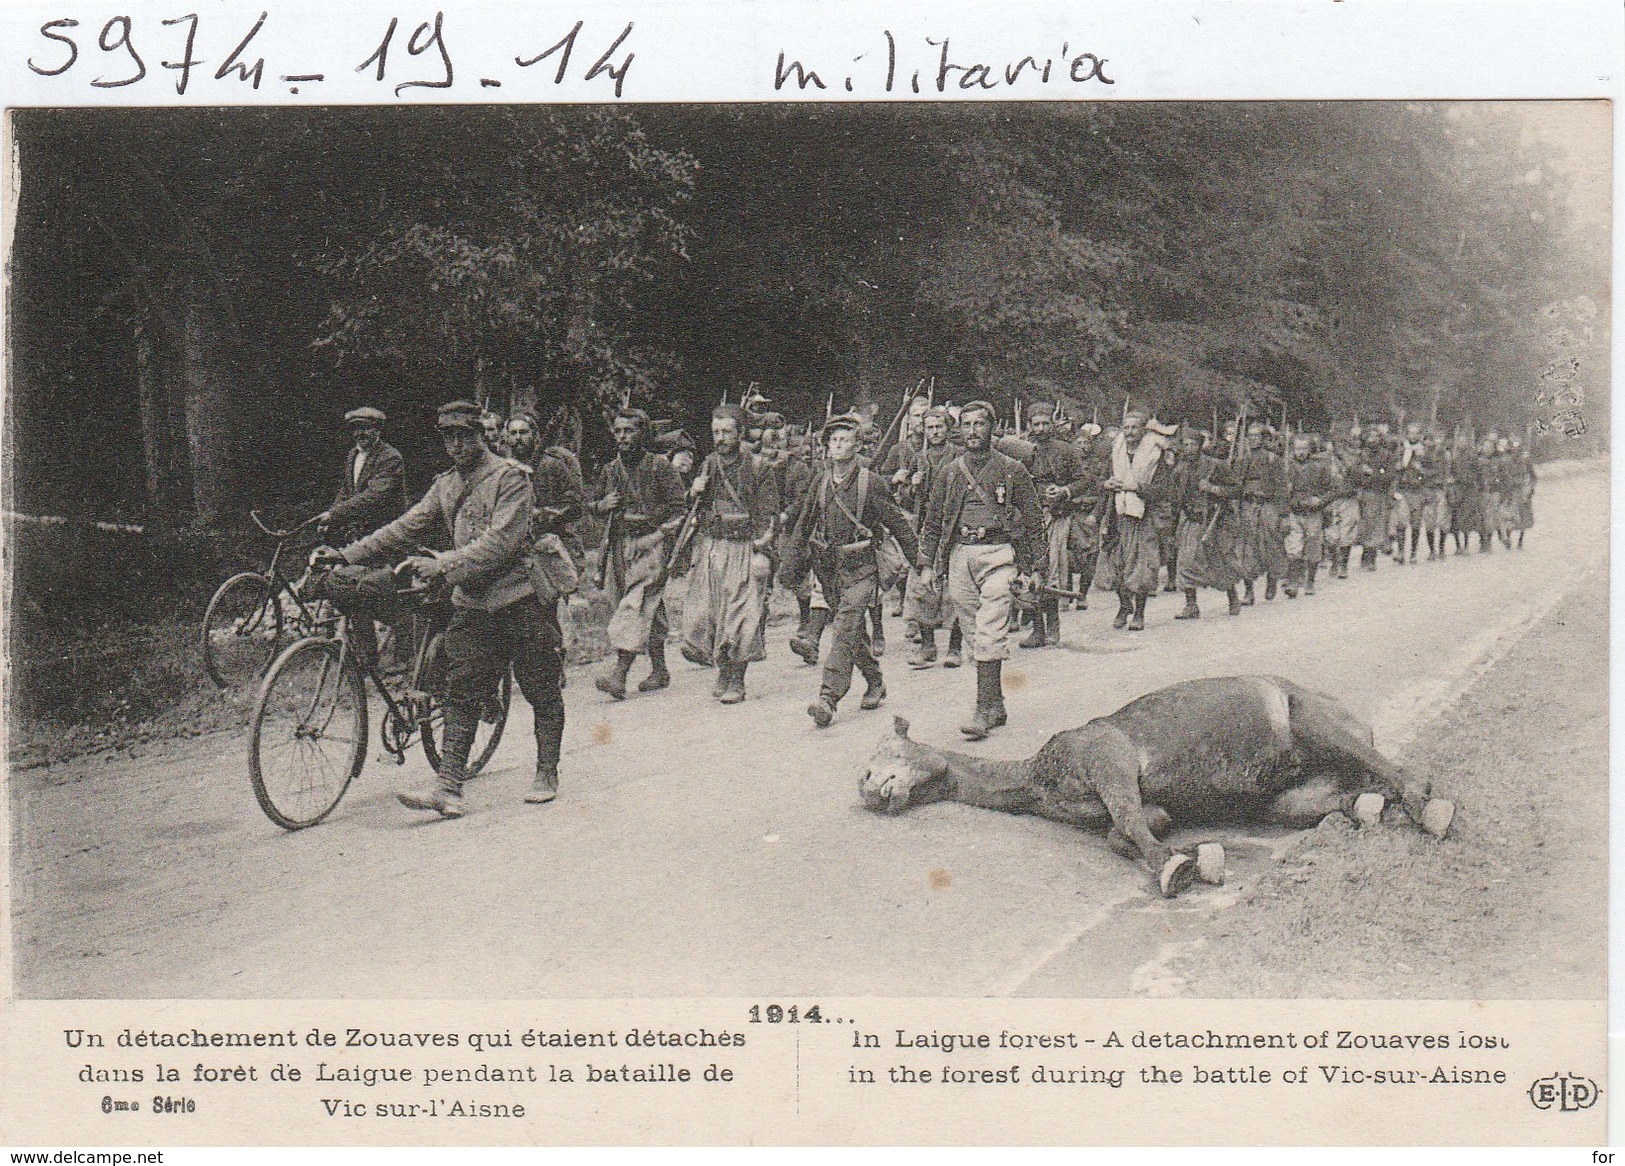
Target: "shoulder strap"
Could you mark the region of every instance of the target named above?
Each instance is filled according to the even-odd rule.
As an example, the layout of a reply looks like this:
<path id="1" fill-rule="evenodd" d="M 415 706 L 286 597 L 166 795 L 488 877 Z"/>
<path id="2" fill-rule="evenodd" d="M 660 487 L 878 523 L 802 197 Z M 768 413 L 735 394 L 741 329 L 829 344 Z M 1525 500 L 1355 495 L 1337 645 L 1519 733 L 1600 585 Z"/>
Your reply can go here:
<path id="1" fill-rule="evenodd" d="M 501 469 L 505 462 L 499 460 L 492 468 L 465 481 L 456 503 L 446 520 L 449 531 L 455 540 L 455 523 L 461 511 L 470 498 L 476 488 L 494 473 Z"/>
<path id="2" fill-rule="evenodd" d="M 965 458 L 962 454 L 955 463 L 964 475 L 968 484 L 977 494 L 981 503 L 989 509 L 996 512 L 1001 509 L 991 498 L 979 477 L 971 471 Z"/>

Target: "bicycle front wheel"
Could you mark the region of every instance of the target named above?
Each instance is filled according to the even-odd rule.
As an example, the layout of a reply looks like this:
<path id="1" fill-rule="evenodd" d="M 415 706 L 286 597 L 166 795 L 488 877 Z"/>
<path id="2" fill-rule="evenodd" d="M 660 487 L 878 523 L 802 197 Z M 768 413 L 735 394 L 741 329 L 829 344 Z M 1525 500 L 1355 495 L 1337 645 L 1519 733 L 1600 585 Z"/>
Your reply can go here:
<path id="1" fill-rule="evenodd" d="M 427 707 L 419 725 L 424 753 L 431 765 L 438 771 L 441 763 L 440 745 L 444 728 L 447 689 L 445 659 L 443 651 L 443 634 L 437 632 L 425 647 L 413 680 L 413 688 L 427 694 Z M 483 697 L 479 704 L 479 722 L 465 773 L 466 778 L 477 776 L 491 760 L 502 738 L 511 700 L 512 677 L 510 671 L 504 673 L 494 690 Z"/>
<path id="2" fill-rule="evenodd" d="M 280 598 L 264 576 L 251 572 L 243 572 L 230 578 L 219 587 L 207 607 L 202 626 L 202 652 L 205 671 L 216 686 L 224 689 L 248 687 L 257 681 L 282 647 L 283 622 Z"/>
<path id="3" fill-rule="evenodd" d="M 272 665 L 262 685 L 252 715 L 249 742 L 249 773 L 259 805 L 271 820 L 289 831 L 316 825 L 331 813 L 363 766 L 366 754 L 368 714 L 362 675 L 353 657 L 342 657 L 340 641 L 315 636 L 291 644 Z"/>

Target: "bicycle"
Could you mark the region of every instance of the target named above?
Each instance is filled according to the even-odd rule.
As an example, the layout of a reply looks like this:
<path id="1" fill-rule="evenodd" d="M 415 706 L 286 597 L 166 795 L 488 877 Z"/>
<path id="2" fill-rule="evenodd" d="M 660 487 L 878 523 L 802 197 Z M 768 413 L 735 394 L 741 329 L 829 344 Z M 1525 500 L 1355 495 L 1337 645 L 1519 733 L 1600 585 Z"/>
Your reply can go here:
<path id="1" fill-rule="evenodd" d="M 245 571 L 232 576 L 220 585 L 209 602 L 202 623 L 202 653 L 205 672 L 219 689 L 245 688 L 263 673 L 288 642 L 312 634 L 331 614 L 330 608 L 305 596 L 308 574 L 291 581 L 280 569 L 285 549 L 291 540 L 319 522 L 319 515 L 287 530 L 273 530 L 264 524 L 257 510 L 249 513 L 257 529 L 277 542 L 268 566 L 263 572 Z"/>
<path id="2" fill-rule="evenodd" d="M 392 600 L 414 600 L 426 626 L 417 639 L 408 691 L 397 701 L 371 653 L 356 651 L 349 628 L 351 619 L 374 619 L 366 604 L 338 600 L 318 631 L 285 647 L 267 671 L 250 718 L 249 775 L 259 806 L 272 821 L 290 831 L 317 825 L 332 812 L 364 765 L 369 732 L 368 679 L 384 705 L 379 741 L 399 766 L 415 742 L 435 769 L 440 765 L 439 739 L 444 722 L 446 669 L 442 642 L 450 611 L 443 586 L 401 585 L 402 569 L 380 568 L 369 576 L 375 593 L 387 586 Z M 479 726 L 466 772 L 470 778 L 482 771 L 497 749 L 505 727 L 511 696 L 511 673 L 504 673 L 496 691 L 482 701 Z M 325 590 L 331 572 L 318 572 L 315 593 Z"/>

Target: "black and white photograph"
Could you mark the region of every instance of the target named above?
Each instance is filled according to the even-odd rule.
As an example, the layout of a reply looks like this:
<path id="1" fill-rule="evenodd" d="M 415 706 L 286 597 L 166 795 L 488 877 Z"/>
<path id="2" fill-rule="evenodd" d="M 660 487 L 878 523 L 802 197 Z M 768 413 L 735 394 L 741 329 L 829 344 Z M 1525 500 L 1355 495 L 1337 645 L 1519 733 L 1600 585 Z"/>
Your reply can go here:
<path id="1" fill-rule="evenodd" d="M 12 983 L 18 999 L 578 999 L 736 996 L 1600 1000 L 1606 995 L 1611 106 L 1600 100 L 12 109 L 4 513 Z"/>

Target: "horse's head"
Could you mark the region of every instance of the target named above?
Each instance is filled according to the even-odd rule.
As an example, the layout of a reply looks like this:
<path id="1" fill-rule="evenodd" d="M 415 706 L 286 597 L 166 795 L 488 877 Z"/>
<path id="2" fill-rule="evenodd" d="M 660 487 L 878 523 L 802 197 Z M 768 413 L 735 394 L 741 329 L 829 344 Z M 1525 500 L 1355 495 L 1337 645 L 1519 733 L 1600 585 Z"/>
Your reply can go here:
<path id="1" fill-rule="evenodd" d="M 859 784 L 859 791 L 866 808 L 873 811 L 896 814 L 910 806 L 943 799 L 948 796 L 948 760 L 941 752 L 913 741 L 908 737 L 909 723 L 904 717 L 894 717 L 894 730 L 880 741 Z"/>

